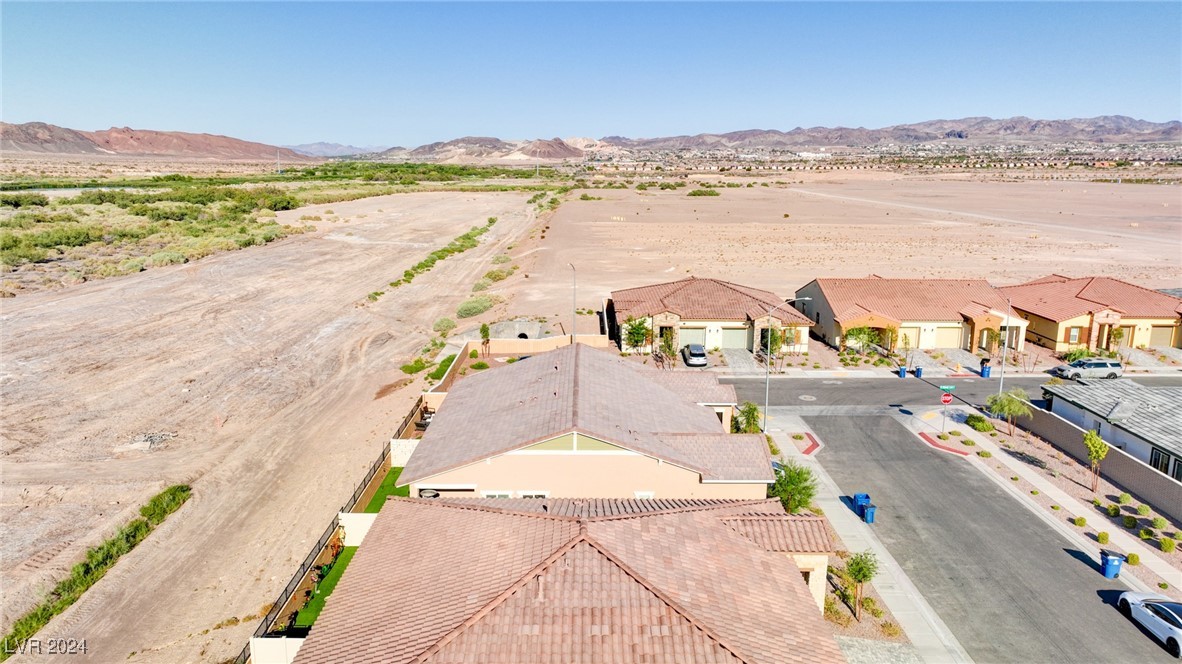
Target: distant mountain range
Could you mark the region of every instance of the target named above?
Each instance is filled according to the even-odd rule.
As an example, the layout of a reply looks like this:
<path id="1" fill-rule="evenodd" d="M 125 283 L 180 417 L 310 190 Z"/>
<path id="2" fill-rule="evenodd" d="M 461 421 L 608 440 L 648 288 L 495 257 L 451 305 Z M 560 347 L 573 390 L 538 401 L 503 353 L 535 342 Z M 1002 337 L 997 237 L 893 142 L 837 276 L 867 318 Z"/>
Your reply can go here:
<path id="1" fill-rule="evenodd" d="M 971 144 L 1026 144 L 1084 142 L 1102 144 L 1182 141 L 1182 121 L 1156 123 L 1123 116 L 1102 116 L 1088 119 L 1039 120 L 1022 117 L 995 119 L 983 117 L 932 121 L 873 129 L 837 127 L 796 128 L 791 130 L 748 130 L 717 134 L 648 138 L 607 137 L 602 139 L 580 138 L 508 141 L 492 137 L 467 137 L 410 148 L 367 148 L 325 142 L 279 147 L 216 135 L 117 128 L 93 132 L 79 131 L 42 123 L 0 124 L 0 151 L 9 153 L 161 156 L 218 159 L 281 160 L 294 161 L 354 155 L 371 155 L 377 158 L 437 161 L 441 162 L 558 160 L 658 150 L 761 149 L 795 149 L 845 146 L 860 147 L 948 142 Z"/>

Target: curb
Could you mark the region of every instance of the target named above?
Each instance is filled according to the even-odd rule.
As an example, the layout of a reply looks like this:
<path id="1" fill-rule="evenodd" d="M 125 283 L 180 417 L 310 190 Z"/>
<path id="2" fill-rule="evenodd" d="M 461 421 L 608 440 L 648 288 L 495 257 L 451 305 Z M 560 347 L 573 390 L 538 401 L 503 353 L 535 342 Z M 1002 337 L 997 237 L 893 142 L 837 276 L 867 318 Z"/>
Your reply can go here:
<path id="1" fill-rule="evenodd" d="M 939 441 L 928 434 L 923 432 L 921 432 L 917 435 L 930 446 L 939 450 L 964 457 L 969 457 L 969 452 L 944 445 Z"/>

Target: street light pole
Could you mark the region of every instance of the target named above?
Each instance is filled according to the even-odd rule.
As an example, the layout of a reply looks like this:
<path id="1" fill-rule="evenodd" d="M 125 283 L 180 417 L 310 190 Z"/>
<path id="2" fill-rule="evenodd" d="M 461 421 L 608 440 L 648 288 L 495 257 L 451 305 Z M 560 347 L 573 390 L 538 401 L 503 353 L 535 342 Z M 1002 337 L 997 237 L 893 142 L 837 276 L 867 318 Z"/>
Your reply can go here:
<path id="1" fill-rule="evenodd" d="M 1004 387 L 1004 377 L 1006 361 L 1008 353 L 1009 322 L 1010 314 L 1012 311 L 1011 299 L 1007 296 L 1007 309 L 1005 321 L 1005 333 L 1003 337 L 1003 352 L 1001 362 L 999 385 L 999 389 L 998 394 L 1001 395 Z"/>
<path id="2" fill-rule="evenodd" d="M 763 424 L 762 429 L 766 433 L 767 429 L 768 411 L 770 400 L 770 388 L 771 338 L 771 330 L 770 326 L 772 313 L 776 310 L 785 305 L 800 301 L 811 301 L 811 297 L 801 297 L 787 300 L 780 304 L 774 306 L 768 310 L 767 316 L 768 318 L 766 339 L 765 366 L 765 408 L 763 414 Z"/>
<path id="3" fill-rule="evenodd" d="M 579 291 L 578 278 L 578 274 L 574 268 L 574 263 L 570 262 L 565 264 L 571 266 L 571 345 L 574 346 L 574 321 L 578 320 L 576 317 L 576 306 L 573 305 L 578 299 Z"/>

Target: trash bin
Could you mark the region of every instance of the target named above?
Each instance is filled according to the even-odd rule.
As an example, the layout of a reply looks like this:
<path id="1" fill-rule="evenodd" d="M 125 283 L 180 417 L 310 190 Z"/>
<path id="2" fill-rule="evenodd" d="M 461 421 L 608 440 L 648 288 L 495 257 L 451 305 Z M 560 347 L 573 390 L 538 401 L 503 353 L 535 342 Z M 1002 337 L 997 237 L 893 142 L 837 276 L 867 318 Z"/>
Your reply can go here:
<path id="1" fill-rule="evenodd" d="M 865 493 L 854 494 L 854 505 L 855 511 L 860 518 L 864 515 L 864 508 L 871 503 L 869 494 Z"/>
<path id="2" fill-rule="evenodd" d="M 898 369 L 898 375 L 901 379 L 906 377 L 907 370 L 905 366 L 900 366 Z"/>
<path id="3" fill-rule="evenodd" d="M 1111 579 L 1115 579 L 1119 578 L 1121 567 L 1126 557 L 1122 554 L 1101 550 L 1101 556 L 1102 570 L 1105 577 Z"/>
<path id="4" fill-rule="evenodd" d="M 983 365 L 981 369 L 981 373 L 980 374 L 982 378 L 991 378 L 991 366 L 987 365 Z"/>
<path id="5" fill-rule="evenodd" d="M 914 368 L 915 377 L 918 378 L 922 378 L 923 374 L 923 367 L 918 366 Z"/>
<path id="6" fill-rule="evenodd" d="M 865 523 L 869 524 L 873 524 L 875 522 L 876 506 L 872 504 L 869 504 L 864 507 L 864 519 Z"/>

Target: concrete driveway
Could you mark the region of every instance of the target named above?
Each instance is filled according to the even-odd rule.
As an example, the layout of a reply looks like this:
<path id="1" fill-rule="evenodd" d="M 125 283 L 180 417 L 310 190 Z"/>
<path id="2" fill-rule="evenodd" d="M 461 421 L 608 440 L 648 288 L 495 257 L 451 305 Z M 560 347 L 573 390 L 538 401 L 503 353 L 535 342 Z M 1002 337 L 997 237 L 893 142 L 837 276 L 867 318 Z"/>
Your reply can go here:
<path id="1" fill-rule="evenodd" d="M 1164 649 L 1114 609 L 1115 597 L 1127 588 L 1102 576 L 1090 559 L 963 459 L 929 448 L 891 416 L 805 417 L 805 421 L 826 443 L 817 458 L 846 495 L 868 491 L 878 508 L 875 530 L 887 548 L 975 661 L 982 663 L 1074 662 L 1078 663 L 1171 662 Z"/>

